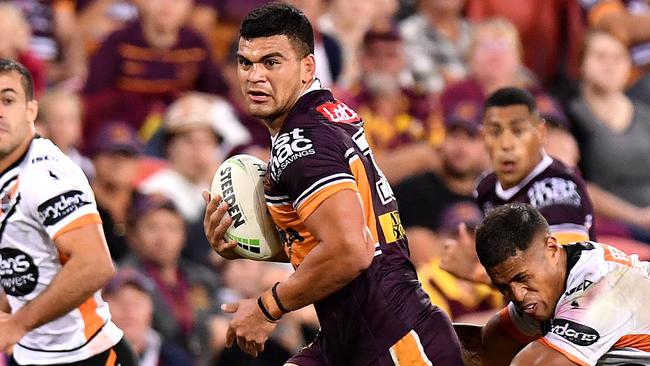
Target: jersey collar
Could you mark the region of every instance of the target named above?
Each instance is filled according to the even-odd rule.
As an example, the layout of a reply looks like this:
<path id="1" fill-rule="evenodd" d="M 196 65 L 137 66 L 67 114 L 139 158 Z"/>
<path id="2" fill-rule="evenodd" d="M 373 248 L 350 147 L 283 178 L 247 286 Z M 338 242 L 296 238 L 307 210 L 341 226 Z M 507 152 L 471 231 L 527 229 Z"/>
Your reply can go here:
<path id="1" fill-rule="evenodd" d="M 540 174 L 546 169 L 553 163 L 553 159 L 548 155 L 544 151 L 542 160 L 538 164 L 527 177 L 523 179 L 520 183 L 515 186 L 508 189 L 503 189 L 501 183 L 497 180 L 495 191 L 497 196 L 502 200 L 507 201 L 511 199 L 516 194 L 527 184 L 534 178 Z"/>

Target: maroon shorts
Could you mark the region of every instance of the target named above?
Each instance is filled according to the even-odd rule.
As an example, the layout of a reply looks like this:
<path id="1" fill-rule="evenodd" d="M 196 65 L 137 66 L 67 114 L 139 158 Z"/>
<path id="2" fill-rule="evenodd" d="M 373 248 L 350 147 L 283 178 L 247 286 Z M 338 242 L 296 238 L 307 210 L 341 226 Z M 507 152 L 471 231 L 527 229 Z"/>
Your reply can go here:
<path id="1" fill-rule="evenodd" d="M 391 366 L 400 365 L 423 366 L 463 366 L 460 349 L 460 344 L 456 334 L 446 314 L 441 311 L 436 311 L 426 321 L 419 324 L 374 361 L 366 366 Z M 319 337 L 314 342 L 289 359 L 286 363 L 302 366 L 341 366 L 339 365 L 331 365 L 326 362 L 320 346 Z"/>

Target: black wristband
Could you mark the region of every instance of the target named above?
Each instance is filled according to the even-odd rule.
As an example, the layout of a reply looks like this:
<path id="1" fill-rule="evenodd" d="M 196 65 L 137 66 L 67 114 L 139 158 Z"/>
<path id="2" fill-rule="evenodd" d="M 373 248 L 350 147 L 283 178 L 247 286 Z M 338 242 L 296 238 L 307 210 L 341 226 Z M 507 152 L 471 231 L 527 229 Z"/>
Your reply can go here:
<path id="1" fill-rule="evenodd" d="M 277 286 L 278 286 L 280 282 L 276 282 L 272 288 L 272 295 L 279 309 L 284 313 L 288 313 L 290 311 L 286 309 L 281 302 L 277 293 Z"/>
<path id="2" fill-rule="evenodd" d="M 272 316 L 266 308 L 262 300 L 262 297 L 260 296 L 257 301 L 258 305 L 262 312 L 265 318 L 270 322 L 274 323 L 278 321 L 279 319 L 278 317 L 277 319 Z"/>

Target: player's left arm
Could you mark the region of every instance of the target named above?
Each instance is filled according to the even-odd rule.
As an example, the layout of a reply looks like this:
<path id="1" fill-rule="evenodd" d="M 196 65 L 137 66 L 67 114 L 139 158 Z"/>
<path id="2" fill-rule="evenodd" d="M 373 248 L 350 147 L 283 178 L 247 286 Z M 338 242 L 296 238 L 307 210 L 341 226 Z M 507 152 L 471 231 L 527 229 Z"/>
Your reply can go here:
<path id="1" fill-rule="evenodd" d="M 511 366 L 544 366 L 548 365 L 561 366 L 567 366 L 586 365 L 583 363 L 577 363 L 571 360 L 566 356 L 558 351 L 550 347 L 543 344 L 539 341 L 536 341 L 529 344 L 521 351 L 517 355 L 512 361 Z"/>
<path id="2" fill-rule="evenodd" d="M 16 327 L 16 331 L 25 333 L 46 323 L 58 318 L 74 309 L 83 303 L 108 282 L 115 272 L 105 239 L 101 224 L 97 223 L 89 223 L 60 234 L 54 241 L 64 263 L 60 271 L 54 278 L 48 287 L 38 296 L 18 310 L 11 318 Z"/>
<path id="3" fill-rule="evenodd" d="M 361 200 L 358 192 L 348 189 L 343 189 L 333 194 L 322 202 L 316 210 L 304 221 L 309 232 L 313 234 L 319 243 L 305 258 L 305 259 L 291 276 L 277 287 L 277 296 L 286 310 L 295 310 L 313 303 L 326 297 L 339 290 L 358 276 L 370 266 L 374 255 L 374 241 L 365 221 Z M 264 302 L 272 307 L 273 312 L 279 311 L 270 290 L 263 295 Z"/>

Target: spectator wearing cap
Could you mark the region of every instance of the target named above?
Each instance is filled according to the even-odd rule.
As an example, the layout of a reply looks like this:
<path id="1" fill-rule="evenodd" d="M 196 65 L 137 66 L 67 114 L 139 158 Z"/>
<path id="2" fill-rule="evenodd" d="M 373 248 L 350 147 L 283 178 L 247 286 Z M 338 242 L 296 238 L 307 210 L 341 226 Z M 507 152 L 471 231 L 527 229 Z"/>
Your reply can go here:
<path id="1" fill-rule="evenodd" d="M 152 296 L 154 308 L 154 328 L 161 334 L 163 341 L 175 344 L 187 351 L 194 357 L 196 362 L 210 357 L 209 341 L 211 337 L 209 330 L 210 319 L 216 303 L 215 296 L 220 281 L 214 272 L 198 263 L 181 258 L 180 252 L 186 244 L 185 237 L 185 223 L 179 211 L 171 200 L 161 195 L 136 194 L 129 215 L 128 235 L 131 252 L 119 265 L 135 268 L 153 280 L 154 290 Z"/>
<path id="2" fill-rule="evenodd" d="M 448 207 L 459 202 L 474 202 L 473 194 L 476 181 L 483 172 L 489 168 L 489 162 L 484 145 L 479 132 L 480 125 L 475 121 L 463 119 L 451 119 L 446 121 L 446 137 L 437 150 L 441 160 L 441 168 L 434 172 L 426 172 L 409 178 L 395 186 L 394 192 L 400 206 L 400 214 L 402 223 L 406 230 L 412 254 L 412 259 L 418 264 L 425 264 L 433 257 L 438 257 L 442 249 L 441 233 L 443 222 L 442 212 Z"/>
<path id="3" fill-rule="evenodd" d="M 412 73 L 418 87 L 431 93 L 440 93 L 446 85 L 463 79 L 466 75 L 466 61 L 470 46 L 471 34 L 471 25 L 461 16 L 465 0 L 425 0 L 419 2 L 419 12 L 402 21 L 400 27 L 406 46 L 406 51 L 409 56 L 409 68 Z"/>
<path id="4" fill-rule="evenodd" d="M 112 320 L 124 331 L 125 336 L 138 358 L 139 366 L 190 366 L 194 364 L 190 355 L 181 348 L 173 344 L 163 341 L 159 333 L 152 327 L 154 312 L 153 301 L 152 297 L 156 287 L 151 280 L 134 269 L 124 268 L 119 270 L 103 290 L 103 297 L 110 304 Z"/>
<path id="5" fill-rule="evenodd" d="M 99 213 L 102 219 L 104 231 L 112 258 L 117 262 L 128 253 L 128 247 L 126 239 L 126 226 L 129 207 L 131 203 L 140 160 L 143 148 L 134 131 L 129 125 L 121 122 L 110 122 L 100 129 L 91 141 L 88 150 L 95 169 L 95 177 L 91 182 L 91 186 L 95 194 Z"/>
<path id="6" fill-rule="evenodd" d="M 191 93 L 180 98 L 170 106 L 166 113 L 162 133 L 164 155 L 170 164 L 139 183 L 138 190 L 149 194 L 158 193 L 167 197 L 175 203 L 187 225 L 187 245 L 183 255 L 199 262 L 207 263 L 212 251 L 206 239 L 202 225 L 205 206 L 201 191 L 210 188 L 214 172 L 221 162 L 224 155 L 223 147 L 230 143 L 223 136 L 228 136 L 231 140 L 239 138 L 238 130 L 244 138 L 248 137 L 246 130 L 241 127 L 225 102 L 213 100 L 202 94 Z"/>
<path id="7" fill-rule="evenodd" d="M 91 160 L 82 154 L 78 149 L 81 143 L 82 133 L 82 105 L 80 97 L 78 94 L 59 89 L 54 89 L 47 92 L 39 99 L 39 111 L 36 123 L 37 130 L 40 135 L 51 140 L 58 147 L 79 166 L 91 181 L 94 177 L 94 168 Z"/>
<path id="8" fill-rule="evenodd" d="M 362 72 L 360 82 L 351 88 L 349 97 L 344 97 L 363 118 L 366 137 L 383 171 L 390 182 L 394 184 L 406 177 L 423 171 L 430 170 L 434 163 L 435 154 L 433 149 L 436 139 L 436 131 L 437 115 L 433 112 L 429 95 L 407 86 L 404 77 L 406 69 L 406 62 L 403 44 L 398 30 L 394 27 L 384 31 L 370 31 L 365 35 L 360 57 Z"/>
<path id="9" fill-rule="evenodd" d="M 446 119 L 451 117 L 464 116 L 475 118 L 480 121 L 484 103 L 488 95 L 500 88 L 508 86 L 518 87 L 527 89 L 539 101 L 541 106 L 553 105 L 547 110 L 553 110 L 553 115 L 560 119 L 566 120 L 557 104 L 538 84 L 522 62 L 522 46 L 517 29 L 507 20 L 497 18 L 484 21 L 475 25 L 470 47 L 468 62 L 468 76 L 464 79 L 445 88 L 441 96 L 441 101 L 443 113 Z M 541 117 L 548 117 L 544 113 Z"/>
<path id="10" fill-rule="evenodd" d="M 140 17 L 137 21 L 109 35 L 91 59 L 89 77 L 84 89 L 85 105 L 88 113 L 86 122 L 90 135 L 104 119 L 123 119 L 148 138 L 160 121 L 160 113 L 182 93 L 192 90 L 216 94 L 225 94 L 227 90 L 221 71 L 212 59 L 211 50 L 204 39 L 197 33 L 184 25 L 193 5 L 193 0 L 160 1 L 156 0 L 137 1 Z"/>

